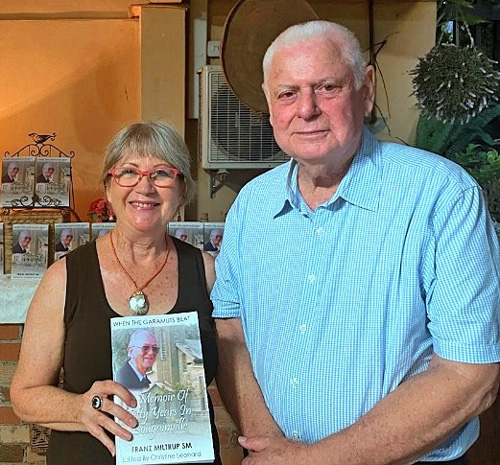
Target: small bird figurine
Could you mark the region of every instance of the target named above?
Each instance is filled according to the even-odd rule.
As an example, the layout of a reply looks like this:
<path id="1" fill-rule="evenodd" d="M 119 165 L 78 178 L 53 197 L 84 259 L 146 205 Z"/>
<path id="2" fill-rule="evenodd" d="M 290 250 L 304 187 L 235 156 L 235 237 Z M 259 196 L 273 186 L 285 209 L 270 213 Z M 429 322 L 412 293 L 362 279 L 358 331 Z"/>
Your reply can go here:
<path id="1" fill-rule="evenodd" d="M 32 138 L 36 145 L 37 144 L 42 144 L 48 140 L 49 139 L 55 140 L 56 134 L 57 133 L 49 134 L 38 134 L 34 132 L 28 134 L 28 136 Z"/>

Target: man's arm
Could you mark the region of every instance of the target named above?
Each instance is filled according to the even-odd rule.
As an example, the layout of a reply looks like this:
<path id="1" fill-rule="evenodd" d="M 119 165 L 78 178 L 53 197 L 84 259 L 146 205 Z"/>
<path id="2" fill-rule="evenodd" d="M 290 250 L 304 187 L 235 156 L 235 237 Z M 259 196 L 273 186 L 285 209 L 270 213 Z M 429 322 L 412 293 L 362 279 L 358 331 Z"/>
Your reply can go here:
<path id="1" fill-rule="evenodd" d="M 304 465 L 315 465 L 319 463 L 326 465 L 402 465 L 417 459 L 437 446 L 467 422 L 491 406 L 498 392 L 500 371 L 498 364 L 472 364 L 449 361 L 434 355 L 428 370 L 408 380 L 383 399 L 370 411 L 351 426 L 312 445 L 308 445 L 265 437 L 249 437 L 239 441 L 242 446 L 256 452 L 242 462 L 246 465 L 283 465 L 293 463 Z"/>
<path id="2" fill-rule="evenodd" d="M 227 410 L 241 432 L 246 435 L 253 436 L 276 436 L 283 437 L 283 434 L 271 415 L 266 405 L 261 391 L 253 374 L 250 357 L 245 343 L 241 320 L 237 318 L 216 319 L 217 339 L 219 358 L 219 367 L 216 379 L 218 389 Z"/>

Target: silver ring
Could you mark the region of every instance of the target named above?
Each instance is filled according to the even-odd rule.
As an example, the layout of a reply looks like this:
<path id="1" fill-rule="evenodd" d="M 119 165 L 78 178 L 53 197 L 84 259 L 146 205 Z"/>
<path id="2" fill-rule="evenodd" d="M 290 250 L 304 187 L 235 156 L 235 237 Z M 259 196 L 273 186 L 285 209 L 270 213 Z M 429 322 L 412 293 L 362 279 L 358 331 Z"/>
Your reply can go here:
<path id="1" fill-rule="evenodd" d="M 97 410 L 101 410 L 103 405 L 103 398 L 97 395 L 96 395 L 92 397 L 91 401 L 91 405 L 93 409 Z"/>

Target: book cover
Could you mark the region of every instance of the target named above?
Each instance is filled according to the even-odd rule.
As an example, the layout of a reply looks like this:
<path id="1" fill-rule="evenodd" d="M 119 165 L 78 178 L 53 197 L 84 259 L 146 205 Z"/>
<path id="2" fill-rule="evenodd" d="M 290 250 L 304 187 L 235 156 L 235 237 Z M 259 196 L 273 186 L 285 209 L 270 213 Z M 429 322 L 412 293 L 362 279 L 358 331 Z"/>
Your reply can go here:
<path id="1" fill-rule="evenodd" d="M 110 232 L 115 226 L 115 222 L 97 222 L 95 223 L 91 223 L 91 240 L 94 240 Z"/>
<path id="2" fill-rule="evenodd" d="M 35 202 L 35 206 L 50 207 L 62 207 L 69 206 L 70 202 L 71 172 L 71 158 L 53 158 L 38 159 L 36 165 Z"/>
<path id="3" fill-rule="evenodd" d="M 4 157 L 2 160 L 1 197 L 1 207 L 20 207 L 33 205 L 34 178 L 36 157 Z"/>
<path id="4" fill-rule="evenodd" d="M 53 259 L 54 261 L 58 260 L 71 251 L 79 246 L 89 242 L 89 222 L 71 222 L 67 223 L 54 223 L 54 255 Z"/>
<path id="5" fill-rule="evenodd" d="M 218 255 L 222 242 L 224 230 L 224 222 L 205 222 L 204 225 L 204 231 L 203 250 L 215 257 Z"/>
<path id="6" fill-rule="evenodd" d="M 13 224 L 12 235 L 12 255 L 11 278 L 37 278 L 43 276 L 48 264 L 48 244 L 49 226 L 46 224 Z"/>
<path id="7" fill-rule="evenodd" d="M 137 317 L 136 316 L 111 318 L 112 361 L 113 379 L 128 388 L 137 398 L 137 408 L 128 407 L 115 397 L 115 401 L 131 412 L 138 420 L 138 426 L 132 429 L 120 422 L 123 427 L 130 430 L 134 436 L 131 442 L 116 438 L 116 464 L 164 464 L 210 462 L 214 460 L 214 453 L 209 414 L 200 335 L 197 312 L 182 313 Z"/>
<path id="8" fill-rule="evenodd" d="M 180 240 L 188 243 L 200 249 L 203 249 L 203 222 L 188 221 L 186 222 L 170 222 L 168 225 L 168 234 Z"/>

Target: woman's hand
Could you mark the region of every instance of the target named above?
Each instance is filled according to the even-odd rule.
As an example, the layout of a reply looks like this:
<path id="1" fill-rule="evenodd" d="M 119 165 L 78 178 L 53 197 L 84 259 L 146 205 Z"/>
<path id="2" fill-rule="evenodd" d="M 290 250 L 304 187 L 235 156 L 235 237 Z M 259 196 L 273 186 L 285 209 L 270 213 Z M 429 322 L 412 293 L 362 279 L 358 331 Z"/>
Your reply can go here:
<path id="1" fill-rule="evenodd" d="M 94 382 L 90 390 L 81 396 L 81 422 L 87 428 L 88 432 L 101 441 L 114 457 L 115 455 L 115 447 L 114 443 L 107 433 L 108 432 L 125 440 L 130 441 L 133 437 L 131 433 L 118 424 L 113 417 L 117 418 L 130 427 L 135 428 L 138 424 L 137 419 L 130 413 L 122 407 L 113 401 L 113 396 L 119 397 L 124 403 L 133 408 L 135 408 L 137 404 L 136 400 L 132 393 L 120 384 L 110 380 Z M 102 407 L 98 410 L 92 406 L 92 400 L 94 396 L 99 396 L 102 400 Z"/>

